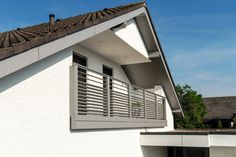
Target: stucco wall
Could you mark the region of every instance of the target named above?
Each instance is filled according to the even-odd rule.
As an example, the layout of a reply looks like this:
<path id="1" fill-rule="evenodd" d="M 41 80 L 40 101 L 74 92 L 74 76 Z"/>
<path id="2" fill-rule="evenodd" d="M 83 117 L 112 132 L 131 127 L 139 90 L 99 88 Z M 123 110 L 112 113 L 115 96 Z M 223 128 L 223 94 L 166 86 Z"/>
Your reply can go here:
<path id="1" fill-rule="evenodd" d="M 1 80 L 0 85 L 2 92 L 0 96 L 0 124 L 1 128 L 0 135 L 0 156 L 36 157 L 49 156 L 54 156 L 63 157 L 67 156 L 74 157 L 83 156 L 100 157 L 111 156 L 116 157 L 137 156 L 143 156 L 139 144 L 139 134 L 140 130 L 127 130 L 105 131 L 79 132 L 75 132 L 71 133 L 69 127 L 69 65 L 71 65 L 71 51 L 68 50 L 42 61 L 19 72 L 13 74 Z M 17 84 L 13 86 L 9 86 L 4 88 L 4 84 L 10 84 L 13 82 L 17 82 Z"/>
<path id="2" fill-rule="evenodd" d="M 9 157 L 13 156 L 22 157 L 47 157 L 51 156 L 63 157 L 67 156 L 72 157 L 88 157 L 128 157 L 140 157 L 144 156 L 140 144 L 140 132 L 145 130 L 143 129 L 121 130 L 88 131 L 78 132 L 71 132 L 69 124 L 69 67 L 72 61 L 72 49 L 67 49 L 21 70 L 6 77 L 0 79 L 0 124 L 1 128 L 0 135 L 0 157 L 5 156 Z M 128 79 L 124 76 L 122 71 L 115 73 L 115 77 L 119 77 L 119 79 Z M 113 64 L 108 61 L 103 60 L 107 65 L 112 67 L 117 65 Z M 89 62 L 89 66 L 96 68 L 96 67 L 93 61 Z M 91 57 L 91 59 L 96 60 L 96 57 Z M 89 54 L 84 51 L 84 53 Z"/>
<path id="3" fill-rule="evenodd" d="M 210 157 L 235 157 L 236 155 L 236 148 L 234 147 L 210 147 Z"/>
<path id="4" fill-rule="evenodd" d="M 113 77 L 117 79 L 122 81 L 129 82 L 129 81 L 126 75 L 120 65 L 117 64 L 96 53 L 83 47 L 79 45 L 77 45 L 73 47 L 73 51 L 86 57 L 87 57 L 87 66 L 88 68 L 96 71 L 102 73 L 103 67 L 103 65 L 105 65 L 113 69 Z"/>
<path id="5" fill-rule="evenodd" d="M 169 102 L 166 98 L 165 104 L 166 102 L 166 112 L 167 126 L 166 126 L 163 128 L 148 129 L 149 132 L 157 132 L 172 131 L 174 130 L 174 119 L 171 108 L 170 107 Z M 156 86 L 152 89 L 148 89 L 151 91 L 162 96 L 166 97 L 166 95 L 162 87 L 163 86 Z"/>

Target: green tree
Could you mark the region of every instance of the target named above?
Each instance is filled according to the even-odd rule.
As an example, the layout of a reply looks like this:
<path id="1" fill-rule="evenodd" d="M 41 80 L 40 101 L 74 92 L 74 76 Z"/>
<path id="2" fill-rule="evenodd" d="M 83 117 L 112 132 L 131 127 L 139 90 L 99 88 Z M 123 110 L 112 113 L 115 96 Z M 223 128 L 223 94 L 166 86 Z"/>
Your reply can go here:
<path id="1" fill-rule="evenodd" d="M 204 125 L 204 117 L 207 112 L 206 106 L 205 105 L 201 94 L 199 94 L 195 91 L 188 85 L 184 85 L 184 86 L 177 85 L 176 88 L 177 93 L 179 97 L 180 102 L 182 106 L 185 117 L 181 119 L 180 118 L 176 118 L 175 121 L 175 127 L 178 128 L 203 128 L 207 127 Z"/>

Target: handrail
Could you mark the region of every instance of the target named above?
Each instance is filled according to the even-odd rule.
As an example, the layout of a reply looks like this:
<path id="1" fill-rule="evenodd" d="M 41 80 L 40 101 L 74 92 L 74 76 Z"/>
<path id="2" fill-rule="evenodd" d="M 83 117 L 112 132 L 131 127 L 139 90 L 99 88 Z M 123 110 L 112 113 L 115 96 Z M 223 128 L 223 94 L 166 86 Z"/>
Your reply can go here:
<path id="1" fill-rule="evenodd" d="M 109 77 L 110 79 L 115 80 L 122 83 L 129 85 L 129 84 L 133 86 L 134 87 L 138 88 L 142 90 L 145 90 L 146 92 L 153 93 L 158 96 L 162 98 L 166 98 L 164 96 L 160 95 L 145 89 L 144 88 L 130 83 L 120 80 L 117 79 L 111 76 L 104 74 L 88 68 L 79 64 L 75 63 L 72 63 L 79 67 L 85 70 L 87 70 L 103 76 L 105 77 Z"/>
<path id="2" fill-rule="evenodd" d="M 136 118 L 147 119 L 165 120 L 165 97 L 143 88 L 115 78 L 88 68 L 79 64 L 73 63 L 76 69 L 77 75 L 77 101 L 77 109 L 80 116 L 92 115 L 96 112 L 103 116 L 114 117 L 121 117 L 127 115 L 126 117 L 136 119 Z M 84 70 L 78 70 L 78 68 L 82 69 Z M 91 71 L 92 73 L 87 74 Z"/>

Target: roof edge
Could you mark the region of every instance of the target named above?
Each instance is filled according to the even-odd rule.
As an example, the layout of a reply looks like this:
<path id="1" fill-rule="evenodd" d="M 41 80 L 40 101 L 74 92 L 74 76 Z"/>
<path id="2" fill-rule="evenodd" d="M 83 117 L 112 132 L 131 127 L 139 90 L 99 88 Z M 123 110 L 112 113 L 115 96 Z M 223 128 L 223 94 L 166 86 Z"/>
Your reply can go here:
<path id="1" fill-rule="evenodd" d="M 0 78 L 2 78 L 10 74 L 34 63 L 67 48 L 72 46 L 85 39 L 102 32 L 128 20 L 133 18 L 143 13 L 145 13 L 145 7 L 141 6 L 143 7 L 136 7 L 128 9 L 128 11 L 123 12 L 114 17 L 114 16 L 107 18 L 103 19 L 103 21 L 99 23 L 94 23 L 94 25 L 78 30 L 78 31 L 73 29 L 71 33 L 66 35 L 65 35 L 52 41 L 49 41 L 40 45 L 32 45 L 35 47 L 26 50 L 20 53 L 13 54 L 13 55 L 2 60 L 0 60 L 0 67 L 2 67 L 0 70 Z M 26 61 L 25 58 L 29 58 Z M 8 52 L 5 53 L 8 54 Z M 65 41 L 66 38 L 66 43 Z M 69 40 L 72 39 L 74 40 Z"/>
<path id="2" fill-rule="evenodd" d="M 43 23 L 35 25 L 4 32 L 0 32 L 0 62 L 6 59 L 19 54 L 25 52 L 34 48 L 51 42 L 59 39 L 66 36 L 70 35 L 88 28 L 107 21 L 120 16 L 131 12 L 146 6 L 146 2 L 140 2 L 136 3 L 132 3 L 125 5 L 112 8 L 105 8 L 101 10 L 67 18 L 57 21 L 54 26 L 50 26 L 49 23 Z"/>
<path id="3" fill-rule="evenodd" d="M 179 117 L 184 117 L 184 113 L 179 99 L 177 92 L 175 88 L 175 84 L 172 76 L 170 70 L 169 66 L 168 66 L 166 58 L 163 52 L 164 52 L 161 45 L 160 41 L 157 35 L 157 32 L 154 26 L 154 24 L 151 17 L 150 11 L 149 11 L 147 3 L 145 3 L 145 8 L 147 12 L 147 14 L 149 18 L 151 25 L 152 28 L 156 39 L 157 41 L 158 46 L 160 49 L 161 56 L 164 62 L 164 64 L 167 70 L 167 72 L 170 78 L 171 83 L 173 86 L 174 91 L 176 95 L 177 102 L 179 106 L 180 111 L 177 112 L 175 110 L 177 109 L 173 109 L 171 108 L 172 111 L 174 111 L 176 112 L 172 112 L 172 113 L 177 115 L 178 117 L 180 113 L 182 115 Z"/>

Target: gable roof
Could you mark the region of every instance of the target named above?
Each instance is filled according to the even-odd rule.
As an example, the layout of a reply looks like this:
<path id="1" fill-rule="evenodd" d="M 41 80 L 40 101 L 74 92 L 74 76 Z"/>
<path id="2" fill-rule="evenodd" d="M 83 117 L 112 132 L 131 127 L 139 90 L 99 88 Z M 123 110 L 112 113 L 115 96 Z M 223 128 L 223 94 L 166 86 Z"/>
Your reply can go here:
<path id="1" fill-rule="evenodd" d="M 0 61 L 36 47 L 50 42 L 66 36 L 71 34 L 82 30 L 92 26 L 106 21 L 145 6 L 145 3 L 135 3 L 123 6 L 112 8 L 106 8 L 102 10 L 72 17 L 56 20 L 55 24 L 51 25 L 48 23 L 43 23 L 38 25 L 21 28 L 14 30 L 0 33 Z"/>
<path id="2" fill-rule="evenodd" d="M 204 98 L 204 101 L 207 108 L 207 112 L 208 112 L 206 117 L 204 118 L 207 119 L 229 119 L 233 117 L 233 114 L 236 114 L 236 96 L 229 96 L 227 97 L 214 97 Z"/>
<path id="3" fill-rule="evenodd" d="M 183 113 L 178 97 L 176 93 L 174 83 L 166 61 L 150 15 L 146 3 L 142 2 L 143 3 L 135 3 L 108 9 L 106 8 L 102 10 L 55 21 L 55 24 L 50 24 L 50 22 L 28 27 L 10 31 L 8 32 L 0 33 L 0 67 L 2 67 L 0 71 L 0 78 L 4 77 L 14 72 L 32 64 L 71 46 L 111 28 L 119 25 L 128 20 L 135 18 L 145 43 L 149 51 L 159 53 L 160 56 L 156 58 L 162 66 L 163 73 L 166 74 L 164 79 L 168 79 L 164 85 L 167 94 L 167 98 L 170 102 L 171 107 L 173 114 L 182 117 Z M 159 82 L 154 85 L 162 84 Z"/>

